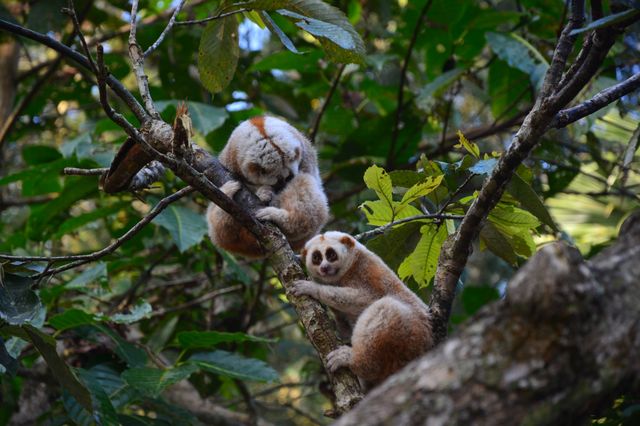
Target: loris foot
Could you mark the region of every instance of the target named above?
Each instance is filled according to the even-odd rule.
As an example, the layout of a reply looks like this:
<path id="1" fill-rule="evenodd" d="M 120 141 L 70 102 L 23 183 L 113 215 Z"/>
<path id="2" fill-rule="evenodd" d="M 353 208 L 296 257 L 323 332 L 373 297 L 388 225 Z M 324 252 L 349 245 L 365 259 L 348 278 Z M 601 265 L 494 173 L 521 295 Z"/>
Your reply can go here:
<path id="1" fill-rule="evenodd" d="M 333 373 L 340 368 L 345 367 L 349 367 L 351 362 L 352 356 L 352 348 L 348 346 L 343 345 L 328 354 L 326 359 L 327 363 L 327 367 L 329 371 Z"/>
<path id="2" fill-rule="evenodd" d="M 239 181 L 231 180 L 225 182 L 219 189 L 229 197 L 233 197 L 240 189 L 242 185 Z"/>
<path id="3" fill-rule="evenodd" d="M 266 204 L 270 202 L 272 200 L 274 193 L 273 188 L 270 186 L 266 186 L 266 185 L 258 188 L 256 192 L 256 196 L 260 199 L 260 201 Z"/>
<path id="4" fill-rule="evenodd" d="M 279 225 L 285 223 L 288 218 L 289 214 L 286 210 L 280 208 L 272 207 L 267 207 L 259 209 L 256 213 L 256 218 L 260 220 L 273 222 Z"/>

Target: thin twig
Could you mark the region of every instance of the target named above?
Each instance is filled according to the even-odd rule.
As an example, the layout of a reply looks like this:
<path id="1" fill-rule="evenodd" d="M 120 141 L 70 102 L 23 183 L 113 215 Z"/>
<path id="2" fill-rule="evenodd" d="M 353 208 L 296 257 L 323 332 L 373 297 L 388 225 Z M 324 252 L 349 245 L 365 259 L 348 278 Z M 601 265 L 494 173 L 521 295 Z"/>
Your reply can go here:
<path id="1" fill-rule="evenodd" d="M 124 234 L 108 246 L 98 251 L 89 254 L 81 255 L 55 256 L 46 257 L 38 256 L 13 256 L 0 254 L 0 258 L 11 260 L 28 261 L 61 261 L 74 260 L 63 266 L 45 271 L 32 277 L 35 279 L 49 275 L 53 275 L 99 259 L 114 252 L 123 244 L 134 236 L 145 226 L 149 223 L 171 203 L 193 192 L 194 187 L 186 187 L 162 199 L 149 213 Z"/>
<path id="2" fill-rule="evenodd" d="M 242 290 L 243 286 L 239 284 L 232 286 L 215 290 L 197 298 L 190 301 L 174 307 L 167 308 L 163 308 L 158 310 L 154 310 L 150 315 L 150 317 L 154 317 L 161 316 L 174 312 L 191 308 L 198 305 L 214 299 L 222 295 Z"/>
<path id="3" fill-rule="evenodd" d="M 176 7 L 170 19 L 168 24 L 155 42 L 145 51 L 143 55 L 146 59 L 152 52 L 156 50 L 170 31 L 174 25 L 178 14 L 180 12 L 186 1 L 187 0 L 180 0 L 180 3 Z"/>
<path id="4" fill-rule="evenodd" d="M 109 170 L 109 168 L 102 168 L 86 169 L 71 167 L 67 167 L 63 169 L 62 174 L 65 175 L 91 176 L 99 176 L 103 174 Z"/>
<path id="5" fill-rule="evenodd" d="M 401 117 L 402 117 L 403 108 L 404 88 L 407 77 L 408 68 L 412 54 L 423 19 L 430 8 L 434 0 L 429 0 L 422 9 L 415 26 L 403 63 L 400 76 L 400 81 L 398 86 L 397 103 L 394 125 L 392 131 L 390 147 L 387 157 L 387 168 L 393 168 L 396 154 L 395 150 L 399 134 Z"/>
<path id="6" fill-rule="evenodd" d="M 132 0 L 131 19 L 131 25 L 128 48 L 133 70 L 138 86 L 139 91 L 146 109 L 151 116 L 156 119 L 160 119 L 160 115 L 155 106 L 151 97 L 149 88 L 148 77 L 144 70 L 144 55 L 141 48 L 136 39 L 137 23 L 138 0 Z"/>
<path id="7" fill-rule="evenodd" d="M 202 19 L 196 20 L 180 21 L 176 21 L 175 24 L 176 26 L 193 25 L 206 23 L 211 21 L 228 17 L 236 14 L 250 11 L 252 9 L 240 9 L 235 11 L 230 12 L 220 13 L 217 15 Z"/>
<path id="8" fill-rule="evenodd" d="M 346 64 L 341 64 L 338 69 L 334 77 L 330 88 L 327 94 L 319 112 L 315 117 L 311 132 L 309 134 L 310 143 L 314 144 L 317 133 L 318 132 L 321 120 L 326 111 L 331 100 L 336 90 L 343 72 L 346 67 Z"/>
<path id="9" fill-rule="evenodd" d="M 354 238 L 359 241 L 368 239 L 374 236 L 384 234 L 389 229 L 395 226 L 419 220 L 424 220 L 426 219 L 439 221 L 447 219 L 460 220 L 465 217 L 462 215 L 447 214 L 439 213 L 433 214 L 418 215 L 405 218 L 394 221 L 387 224 L 362 233 L 355 235 Z"/>
<path id="10" fill-rule="evenodd" d="M 81 26 L 76 13 L 74 4 L 72 0 L 68 0 L 68 8 L 62 10 L 69 15 L 73 23 L 75 29 L 75 33 L 78 37 L 80 41 L 86 56 L 89 62 L 90 67 L 94 74 L 97 74 L 97 68 L 95 63 L 91 54 L 84 35 L 81 30 Z"/>

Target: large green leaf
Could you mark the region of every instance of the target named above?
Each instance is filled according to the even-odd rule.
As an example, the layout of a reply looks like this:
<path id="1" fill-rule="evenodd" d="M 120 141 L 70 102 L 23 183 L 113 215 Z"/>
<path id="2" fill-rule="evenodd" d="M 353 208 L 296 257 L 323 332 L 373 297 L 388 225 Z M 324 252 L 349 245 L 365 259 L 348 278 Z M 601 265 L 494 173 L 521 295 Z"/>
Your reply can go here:
<path id="1" fill-rule="evenodd" d="M 264 362 L 260 360 L 246 358 L 238 354 L 220 350 L 211 352 L 197 353 L 192 356 L 189 361 L 204 370 L 212 373 L 243 380 L 263 381 L 268 382 L 277 381 L 279 376 L 275 370 Z"/>
<path id="2" fill-rule="evenodd" d="M 483 250 L 487 248 L 493 253 L 504 260 L 511 265 L 517 265 L 517 255 L 514 250 L 509 241 L 500 231 L 496 226 L 489 222 L 486 222 L 483 226 L 480 232 L 480 249 Z"/>
<path id="3" fill-rule="evenodd" d="M 145 395 L 152 397 L 158 397 L 166 387 L 188 378 L 193 373 L 199 369 L 195 364 L 188 363 L 177 367 L 164 369 L 164 370 L 148 367 L 132 368 L 123 372 L 121 376 L 129 385 L 138 390 Z"/>
<path id="4" fill-rule="evenodd" d="M 298 27 L 308 32 L 317 38 L 330 59 L 336 62 L 364 64 L 365 48 L 361 38 L 342 11 L 320 0 L 290 0 L 284 1 L 262 0 L 255 0 L 238 4 L 238 7 L 271 11 L 274 10 L 293 21 Z"/>
<path id="5" fill-rule="evenodd" d="M 205 135 L 221 127 L 229 117 L 226 109 L 199 102 L 188 101 L 186 102 L 191 120 L 194 128 L 201 133 Z M 163 111 L 169 106 L 177 107 L 181 101 L 173 100 L 154 102 L 159 111 Z"/>
<path id="6" fill-rule="evenodd" d="M 538 195 L 529 184 L 517 174 L 514 174 L 507 187 L 507 191 L 515 198 L 516 198 L 525 209 L 534 215 L 543 223 L 549 226 L 553 230 L 557 232 L 558 228 L 544 204 Z"/>
<path id="7" fill-rule="evenodd" d="M 485 35 L 491 48 L 501 59 L 505 61 L 512 67 L 520 70 L 529 75 L 533 86 L 539 89 L 543 81 L 544 77 L 549 65 L 544 57 L 526 40 L 514 33 L 505 34 L 489 32 Z"/>
<path id="8" fill-rule="evenodd" d="M 65 362 L 61 359 L 56 350 L 55 341 L 53 343 L 50 337 L 33 327 L 27 325 L 22 327 L 31 342 L 45 360 L 55 378 L 87 411 L 92 412 L 93 410 L 92 400 L 88 390 L 76 377 L 69 368 Z"/>
<path id="9" fill-rule="evenodd" d="M 421 227 L 420 231 L 422 235 L 415 249 L 402 263 L 398 269 L 398 273 L 401 279 L 405 279 L 412 276 L 421 287 L 428 285 L 435 274 L 441 247 L 447 236 L 447 231 L 445 226 L 438 226 L 434 224 L 428 224 Z"/>
<path id="10" fill-rule="evenodd" d="M 230 82 L 234 76 L 237 65 L 239 55 L 238 32 L 238 22 L 235 16 L 231 16 L 225 18 L 211 21 L 204 30 L 200 42 L 198 60 L 198 68 L 201 82 L 209 92 L 216 93 L 224 89 Z"/>
<path id="11" fill-rule="evenodd" d="M 86 269 L 72 280 L 65 284 L 65 288 L 70 289 L 85 290 L 89 284 L 97 282 L 101 282 L 107 278 L 107 267 L 105 262 L 99 262 L 91 267 Z"/>
<path id="12" fill-rule="evenodd" d="M 442 74 L 426 85 L 419 91 L 415 101 L 417 106 L 423 111 L 429 113 L 434 106 L 437 98 L 439 96 L 455 81 L 467 70 L 463 68 L 455 68 Z"/>
<path id="13" fill-rule="evenodd" d="M 62 313 L 49 318 L 49 324 L 55 328 L 59 332 L 77 327 L 96 323 L 99 318 L 82 310 L 73 308 L 74 309 L 67 309 Z"/>
<path id="14" fill-rule="evenodd" d="M 37 294 L 31 288 L 34 283 L 31 278 L 5 273 L 4 276 L 0 275 L 0 318 L 10 324 L 14 325 L 18 325 L 30 323 L 37 319 L 40 314 L 43 307 Z"/>
<path id="15" fill-rule="evenodd" d="M 407 253 L 411 252 L 415 247 L 420 236 L 420 229 L 427 220 L 416 220 L 400 225 L 394 227 L 383 234 L 373 238 L 366 243 L 367 248 L 380 256 L 391 269 L 396 270 L 405 258 Z"/>
<path id="16" fill-rule="evenodd" d="M 181 253 L 193 246 L 199 243 L 207 233 L 207 225 L 203 216 L 185 207 L 174 205 L 170 205 L 156 217 L 152 221 L 168 230 Z"/>
<path id="17" fill-rule="evenodd" d="M 273 342 L 276 340 L 249 335 L 239 332 L 228 332 L 206 331 L 202 332 L 196 331 L 185 331 L 177 333 L 177 339 L 180 346 L 185 349 L 202 348 L 208 348 L 221 343 L 234 342 L 241 342 L 248 341 L 266 343 Z"/>
<path id="18" fill-rule="evenodd" d="M 640 10 L 634 9 L 629 9 L 624 11 L 601 18 L 592 22 L 586 26 L 582 28 L 575 29 L 571 31 L 570 35 L 575 36 L 589 31 L 607 27 L 632 18 L 640 14 Z"/>

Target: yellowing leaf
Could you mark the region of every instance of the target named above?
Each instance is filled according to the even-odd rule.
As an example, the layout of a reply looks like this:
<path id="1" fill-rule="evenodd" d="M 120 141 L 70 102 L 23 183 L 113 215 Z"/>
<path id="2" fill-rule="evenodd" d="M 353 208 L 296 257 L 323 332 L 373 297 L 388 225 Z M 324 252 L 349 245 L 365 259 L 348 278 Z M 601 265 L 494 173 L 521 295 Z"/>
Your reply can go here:
<path id="1" fill-rule="evenodd" d="M 399 204 L 406 205 L 414 201 L 423 196 L 427 195 L 439 186 L 443 178 L 443 175 L 438 175 L 440 176 L 430 177 L 423 181 L 414 185 L 407 190 Z"/>
<path id="2" fill-rule="evenodd" d="M 418 209 L 410 205 L 402 206 L 396 202 L 392 202 L 392 205 L 388 205 L 384 200 L 376 200 L 374 201 L 365 201 L 360 207 L 365 214 L 368 224 L 375 226 L 381 226 L 397 220 L 419 215 L 423 214 Z"/>
<path id="3" fill-rule="evenodd" d="M 480 154 L 479 148 L 478 148 L 477 144 L 470 142 L 459 129 L 457 132 L 459 139 L 459 144 L 455 145 L 456 148 L 463 147 L 472 155 L 476 158 L 479 158 Z"/>
<path id="4" fill-rule="evenodd" d="M 381 167 L 374 165 L 366 170 L 364 174 L 364 181 L 367 187 L 375 191 L 379 198 L 385 201 L 390 207 L 392 203 L 392 180 L 388 173 Z"/>

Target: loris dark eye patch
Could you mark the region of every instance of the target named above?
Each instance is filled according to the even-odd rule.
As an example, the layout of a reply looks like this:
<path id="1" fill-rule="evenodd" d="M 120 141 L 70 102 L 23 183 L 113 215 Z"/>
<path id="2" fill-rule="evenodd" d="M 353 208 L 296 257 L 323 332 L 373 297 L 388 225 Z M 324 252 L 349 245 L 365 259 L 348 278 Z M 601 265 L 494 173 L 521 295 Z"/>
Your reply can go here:
<path id="1" fill-rule="evenodd" d="M 338 260 L 338 256 L 334 249 L 332 248 L 328 248 L 325 253 L 326 257 L 329 262 L 334 262 Z"/>
<path id="2" fill-rule="evenodd" d="M 317 250 L 312 253 L 312 263 L 315 265 L 320 265 L 322 262 L 322 254 L 318 251 Z"/>

